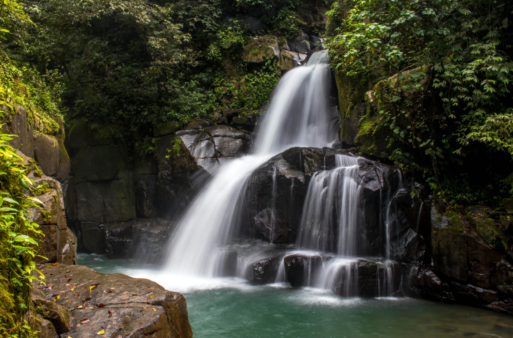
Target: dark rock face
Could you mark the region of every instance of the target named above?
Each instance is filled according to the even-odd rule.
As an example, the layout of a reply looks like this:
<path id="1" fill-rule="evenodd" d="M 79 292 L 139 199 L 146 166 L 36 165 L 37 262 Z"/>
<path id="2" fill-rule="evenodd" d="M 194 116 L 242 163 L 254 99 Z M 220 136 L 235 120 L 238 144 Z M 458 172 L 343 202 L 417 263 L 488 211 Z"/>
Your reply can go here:
<path id="1" fill-rule="evenodd" d="M 106 224 L 105 229 L 106 253 L 109 258 L 135 258 L 155 264 L 161 262 L 163 252 L 170 235 L 176 226 L 176 222 L 159 219 L 140 219 L 127 222 Z"/>
<path id="2" fill-rule="evenodd" d="M 301 32 L 298 36 L 293 39 L 287 41 L 291 51 L 304 54 L 308 53 L 311 49 L 310 40 L 309 36 L 303 32 Z"/>
<path id="3" fill-rule="evenodd" d="M 177 136 L 180 138 L 182 142 L 196 162 L 197 166 L 202 168 L 209 173 L 213 173 L 219 166 L 219 164 L 244 155 L 248 152 L 250 138 L 248 133 L 238 130 L 229 126 L 221 125 L 195 129 L 191 128 L 177 132 Z"/>
<path id="4" fill-rule="evenodd" d="M 273 243 L 288 244 L 296 243 L 306 195 L 311 178 L 317 172 L 336 168 L 336 154 L 350 154 L 344 150 L 309 148 L 292 148 L 273 158 L 253 172 L 247 183 L 245 195 L 249 221 L 248 236 Z M 384 222 L 388 221 L 391 230 L 390 234 L 393 252 L 389 253 L 390 257 L 407 257 L 416 260 L 418 255 L 418 244 L 422 237 L 410 227 L 415 227 L 414 215 L 411 210 L 411 200 L 401 181 L 401 175 L 397 168 L 360 158 L 358 162 L 359 168 L 360 200 L 358 213 L 359 233 L 357 248 L 360 255 L 386 256 Z M 328 243 L 335 243 L 338 234 L 335 228 L 326 234 Z M 337 247 L 333 244 L 328 246 L 335 252 Z"/>
<path id="5" fill-rule="evenodd" d="M 115 244 L 112 239 L 106 240 L 107 229 L 110 225 L 142 219 L 155 220 L 150 222 L 158 223 L 160 218 L 172 220 L 178 218 L 200 188 L 211 177 L 203 167 L 216 166 L 222 161 L 243 155 L 247 149 L 249 137 L 247 133 L 225 126 L 211 126 L 211 122 L 200 120 L 193 123 L 184 131 L 178 131 L 174 123 L 164 123 L 156 125 L 154 129 L 156 150 L 156 156 L 144 156 L 130 159 L 128 150 L 115 138 L 115 132 L 107 127 L 93 129 L 84 121 L 76 120 L 68 133 L 66 142 L 71 155 L 71 176 L 68 181 L 66 200 L 68 222 L 78 238 L 79 250 L 87 252 L 113 255 L 120 258 L 121 252 L 129 252 L 128 245 Z M 147 253 L 151 257 L 157 249 L 153 248 Z M 148 244 L 153 232 L 156 228 L 148 233 Z M 189 142 L 192 135 L 194 143 Z"/>
<path id="6" fill-rule="evenodd" d="M 407 268 L 403 278 L 409 282 L 405 284 L 404 293 L 434 300 L 453 302 L 485 307 L 498 311 L 512 314 L 513 295 L 509 286 L 513 281 L 513 267 L 510 260 L 511 249 L 507 243 L 507 237 L 500 229 L 501 222 L 499 217 L 495 219 L 490 218 L 491 210 L 483 207 L 468 207 L 466 215 L 448 211 L 444 214 L 440 213 L 436 207 L 429 204 L 430 213 L 426 216 L 419 215 L 430 220 L 430 224 L 424 224 L 419 227 L 419 232 L 426 228 L 431 230 L 430 242 L 426 251 L 426 256 L 431 255 L 431 262 L 425 259 L 415 262 Z"/>
<path id="7" fill-rule="evenodd" d="M 343 139 L 341 140 L 348 145 L 355 145 L 355 139 L 359 131 L 358 121 L 366 114 L 366 104 L 361 104 L 351 108 L 350 115 L 345 117 L 343 121 L 342 130 Z"/>
<path id="8" fill-rule="evenodd" d="M 306 286 L 313 285 L 313 279 L 318 273 L 323 264 L 322 256 L 318 255 L 311 255 L 293 254 L 285 257 L 284 260 L 285 272 L 287 281 L 294 287 Z"/>
<path id="9" fill-rule="evenodd" d="M 46 267 L 40 270 L 46 275 L 46 285 L 34 285 L 45 294 L 34 300 L 36 304 L 43 304 L 52 310 L 45 316 L 53 325 L 58 332 L 74 338 L 89 337 L 100 335 L 112 337 L 124 336 L 139 337 L 192 337 L 192 330 L 189 323 L 185 298 L 179 293 L 168 291 L 156 283 L 143 279 L 135 279 L 121 274 L 105 275 L 83 266 L 58 265 L 53 267 Z M 68 283 L 73 283 L 73 288 Z"/>

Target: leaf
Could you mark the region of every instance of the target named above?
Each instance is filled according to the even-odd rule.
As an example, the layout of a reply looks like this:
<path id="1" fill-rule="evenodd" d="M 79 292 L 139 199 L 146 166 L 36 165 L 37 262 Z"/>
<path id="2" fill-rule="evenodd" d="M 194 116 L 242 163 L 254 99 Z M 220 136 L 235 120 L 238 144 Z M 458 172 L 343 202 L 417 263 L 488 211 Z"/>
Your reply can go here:
<path id="1" fill-rule="evenodd" d="M 89 318 L 85 318 L 81 320 L 80 323 L 82 324 L 86 324 L 90 323 L 90 322 Z M 77 307 L 80 308 L 82 307 Z"/>
<path id="2" fill-rule="evenodd" d="M 19 205 L 19 203 L 13 199 L 8 197 L 4 197 L 3 200 L 11 204 L 15 204 Z"/>
<path id="3" fill-rule="evenodd" d="M 103 328 L 102 330 L 101 330 L 95 334 L 99 335 L 103 335 L 105 332 Z"/>

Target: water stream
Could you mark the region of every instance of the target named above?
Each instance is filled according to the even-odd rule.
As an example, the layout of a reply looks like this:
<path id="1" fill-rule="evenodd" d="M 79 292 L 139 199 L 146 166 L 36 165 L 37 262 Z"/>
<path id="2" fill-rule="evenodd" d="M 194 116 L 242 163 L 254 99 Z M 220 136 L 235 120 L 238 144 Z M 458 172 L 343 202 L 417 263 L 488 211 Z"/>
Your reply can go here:
<path id="1" fill-rule="evenodd" d="M 257 133 L 254 149 L 251 155 L 233 161 L 222 166 L 210 182 L 189 206 L 180 222 L 169 246 L 168 258 L 164 266 L 164 270 L 181 278 L 206 278 L 215 276 L 216 257 L 214 253 L 217 248 L 227 244 L 234 228 L 238 222 L 237 203 L 241 196 L 247 179 L 254 170 L 278 153 L 295 146 L 312 147 L 327 147 L 338 139 L 337 130 L 330 120 L 328 103 L 331 86 L 331 71 L 325 62 L 326 52 L 321 52 L 318 56 L 312 57 L 307 66 L 294 69 L 285 74 L 275 90 L 270 106 Z"/>

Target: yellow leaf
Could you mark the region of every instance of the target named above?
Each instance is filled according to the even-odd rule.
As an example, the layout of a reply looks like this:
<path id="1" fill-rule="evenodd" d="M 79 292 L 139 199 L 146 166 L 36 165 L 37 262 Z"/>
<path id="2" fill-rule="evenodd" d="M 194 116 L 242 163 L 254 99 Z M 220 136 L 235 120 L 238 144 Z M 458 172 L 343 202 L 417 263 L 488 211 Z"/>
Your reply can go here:
<path id="1" fill-rule="evenodd" d="M 374 55 L 375 51 L 375 48 L 373 47 L 372 46 L 371 51 Z"/>
<path id="2" fill-rule="evenodd" d="M 95 288 L 97 287 L 94 285 L 92 286 L 90 286 L 90 290 L 94 289 Z"/>
<path id="3" fill-rule="evenodd" d="M 103 335 L 104 333 L 104 329 L 100 330 L 102 331 L 97 332 L 97 335 Z"/>
<path id="4" fill-rule="evenodd" d="M 354 59 L 354 57 L 352 56 L 350 56 L 350 61 L 353 61 Z"/>
<path id="5" fill-rule="evenodd" d="M 155 296 L 151 295 L 150 298 L 153 298 Z"/>
<path id="6" fill-rule="evenodd" d="M 153 310 L 154 311 L 156 312 L 156 309 L 154 307 Z"/>
<path id="7" fill-rule="evenodd" d="M 55 297 L 58 299 L 60 299 L 60 296 L 58 295 Z"/>
<path id="8" fill-rule="evenodd" d="M 71 291 L 74 291 L 74 288 L 72 288 Z"/>

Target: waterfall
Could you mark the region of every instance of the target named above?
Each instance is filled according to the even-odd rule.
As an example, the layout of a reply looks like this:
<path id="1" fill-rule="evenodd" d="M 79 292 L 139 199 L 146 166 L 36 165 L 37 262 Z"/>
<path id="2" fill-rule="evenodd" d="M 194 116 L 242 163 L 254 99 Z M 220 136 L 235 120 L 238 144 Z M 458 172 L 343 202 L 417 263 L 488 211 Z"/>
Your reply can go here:
<path id="1" fill-rule="evenodd" d="M 315 173 L 308 188 L 297 242 L 300 247 L 320 251 L 333 251 L 345 256 L 356 256 L 356 239 L 358 222 L 359 168 L 357 158 L 344 155 L 336 155 L 336 169 L 328 171 L 323 171 Z"/>
<path id="2" fill-rule="evenodd" d="M 338 139 L 337 128 L 330 121 L 330 114 L 328 105 L 331 86 L 331 71 L 326 63 L 327 51 L 314 55 L 305 67 L 295 68 L 284 75 L 274 92 L 269 108 L 257 132 L 257 136 L 252 154 L 222 165 L 211 180 L 190 204 L 172 236 L 173 240 L 168 245 L 168 255 L 163 269 L 176 275 L 211 277 L 215 275 L 216 266 L 214 253 L 217 248 L 226 244 L 229 240 L 234 226 L 238 221 L 238 201 L 243 193 L 246 181 L 253 171 L 273 156 L 294 146 L 313 147 L 327 147 Z"/>

